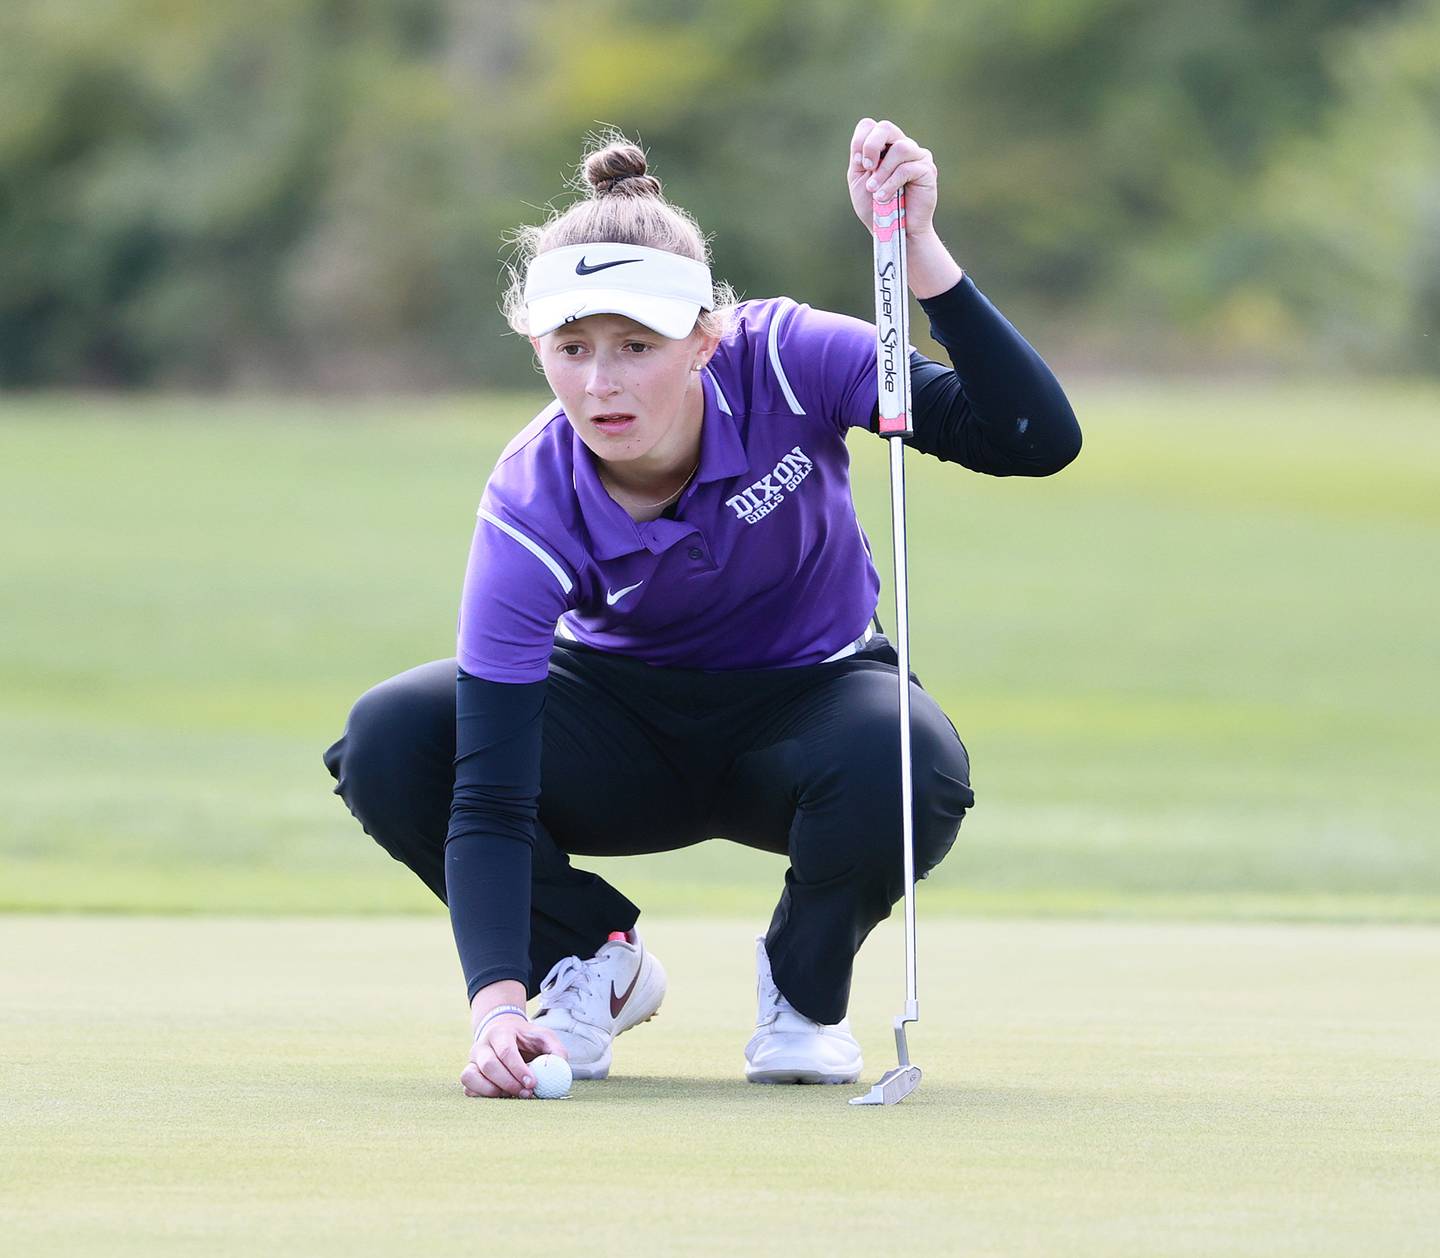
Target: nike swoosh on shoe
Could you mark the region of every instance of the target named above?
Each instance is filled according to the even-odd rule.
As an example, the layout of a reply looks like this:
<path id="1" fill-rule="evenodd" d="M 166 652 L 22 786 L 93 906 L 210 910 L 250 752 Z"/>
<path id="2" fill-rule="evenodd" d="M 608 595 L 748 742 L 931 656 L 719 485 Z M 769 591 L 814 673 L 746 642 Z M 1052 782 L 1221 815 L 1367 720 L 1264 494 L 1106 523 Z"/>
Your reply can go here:
<path id="1" fill-rule="evenodd" d="M 610 1011 L 612 1019 L 618 1018 L 621 1012 L 633 993 L 641 973 L 644 961 L 643 949 L 634 975 L 629 985 L 623 994 L 618 995 L 612 982 L 610 998 Z"/>

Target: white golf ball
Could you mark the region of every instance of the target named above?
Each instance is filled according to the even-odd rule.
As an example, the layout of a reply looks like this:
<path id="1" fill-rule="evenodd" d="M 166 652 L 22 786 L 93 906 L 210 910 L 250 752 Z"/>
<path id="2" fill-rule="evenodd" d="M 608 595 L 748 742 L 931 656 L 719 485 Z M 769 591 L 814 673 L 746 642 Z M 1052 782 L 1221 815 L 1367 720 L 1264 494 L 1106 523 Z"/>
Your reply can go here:
<path id="1" fill-rule="evenodd" d="M 537 1099 L 560 1099 L 569 1095 L 573 1078 L 570 1065 L 565 1058 L 551 1054 L 541 1054 L 528 1063 L 535 1082 L 533 1093 Z"/>

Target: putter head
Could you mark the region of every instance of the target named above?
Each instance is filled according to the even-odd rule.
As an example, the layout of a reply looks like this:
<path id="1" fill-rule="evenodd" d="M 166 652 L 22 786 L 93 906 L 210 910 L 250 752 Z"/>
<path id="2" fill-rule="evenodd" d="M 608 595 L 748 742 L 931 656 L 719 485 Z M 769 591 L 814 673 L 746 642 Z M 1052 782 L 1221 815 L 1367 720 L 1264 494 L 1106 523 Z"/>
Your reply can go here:
<path id="1" fill-rule="evenodd" d="M 891 1105 L 896 1104 L 912 1093 L 919 1085 L 921 1078 L 921 1069 L 913 1064 L 889 1069 L 870 1090 L 862 1096 L 850 1098 L 849 1105 Z"/>

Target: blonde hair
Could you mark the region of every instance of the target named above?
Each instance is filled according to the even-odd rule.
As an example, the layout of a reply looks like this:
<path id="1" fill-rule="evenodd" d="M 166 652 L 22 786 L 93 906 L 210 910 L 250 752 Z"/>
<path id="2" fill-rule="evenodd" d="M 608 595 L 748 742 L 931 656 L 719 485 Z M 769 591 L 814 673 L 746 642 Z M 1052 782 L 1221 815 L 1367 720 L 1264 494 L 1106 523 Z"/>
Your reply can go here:
<path id="1" fill-rule="evenodd" d="M 608 129 L 590 137 L 572 187 L 586 195 L 563 210 L 554 210 L 544 225 L 522 225 L 506 237 L 514 252 L 506 267 L 509 277 L 501 308 L 511 328 L 520 335 L 529 335 L 524 291 L 526 274 L 533 259 L 544 252 L 574 244 L 615 243 L 641 246 L 668 251 L 710 266 L 708 241 L 689 212 L 665 200 L 659 179 L 648 173 L 645 151 L 616 130 Z M 714 310 L 700 310 L 696 326 L 703 334 L 723 338 L 731 328 L 737 296 L 729 284 L 717 281 L 713 287 Z"/>

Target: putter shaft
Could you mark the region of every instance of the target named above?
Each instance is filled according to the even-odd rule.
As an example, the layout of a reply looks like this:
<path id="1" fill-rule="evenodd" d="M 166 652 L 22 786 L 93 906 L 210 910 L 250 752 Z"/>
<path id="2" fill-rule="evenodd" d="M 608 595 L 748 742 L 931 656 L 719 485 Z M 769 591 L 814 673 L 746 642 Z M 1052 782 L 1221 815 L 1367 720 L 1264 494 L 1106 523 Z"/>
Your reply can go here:
<path id="1" fill-rule="evenodd" d="M 880 402 L 879 432 L 889 440 L 890 456 L 892 535 L 896 605 L 896 645 L 898 662 L 901 790 L 906 966 L 906 998 L 904 1011 L 893 1020 L 899 1066 L 887 1071 L 866 1095 L 850 1099 L 853 1105 L 892 1105 L 908 1096 L 920 1083 L 921 1069 L 910 1062 L 905 1025 L 919 1019 L 917 986 L 912 754 L 909 682 L 908 559 L 907 555 L 903 439 L 913 431 L 911 414 L 904 188 L 890 202 L 873 202 L 878 385 Z"/>

